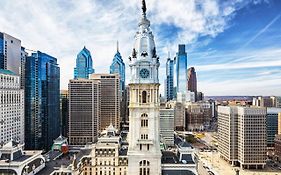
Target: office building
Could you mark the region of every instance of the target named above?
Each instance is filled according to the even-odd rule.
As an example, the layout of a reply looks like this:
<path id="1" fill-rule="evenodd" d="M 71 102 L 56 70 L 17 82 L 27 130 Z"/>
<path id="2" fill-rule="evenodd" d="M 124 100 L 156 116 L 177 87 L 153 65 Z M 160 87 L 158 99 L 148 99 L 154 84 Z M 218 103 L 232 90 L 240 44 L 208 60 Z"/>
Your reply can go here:
<path id="1" fill-rule="evenodd" d="M 0 69 L 4 69 L 9 70 L 13 72 L 17 75 L 21 75 L 21 41 L 18 39 L 5 33 L 1 33 L 0 31 Z"/>
<path id="2" fill-rule="evenodd" d="M 254 106 L 263 107 L 274 107 L 274 99 L 270 97 L 266 97 L 260 96 L 259 97 L 255 97 L 254 96 L 253 101 L 252 105 Z"/>
<path id="3" fill-rule="evenodd" d="M 166 101 L 169 101 L 174 99 L 174 66 L 175 64 L 173 59 L 168 58 L 166 64 L 166 72 L 165 85 L 164 83 L 165 89 L 165 95 Z"/>
<path id="4" fill-rule="evenodd" d="M 280 163 L 281 163 L 281 134 L 279 134 L 275 136 L 274 143 L 274 159 Z"/>
<path id="5" fill-rule="evenodd" d="M 61 90 L 60 93 L 60 122 L 61 120 L 60 129 L 61 133 L 63 136 L 68 137 L 68 127 L 69 121 L 68 123 L 69 116 L 68 118 L 69 110 L 69 106 L 68 91 L 66 90 Z"/>
<path id="6" fill-rule="evenodd" d="M 0 146 L 12 140 L 14 140 L 22 144 L 24 143 L 24 90 L 20 88 L 20 77 L 11 71 L 2 69 L 0 69 L 0 134 L 1 132 L 0 141 Z"/>
<path id="7" fill-rule="evenodd" d="M 239 165 L 243 168 L 249 169 L 256 168 L 264 168 L 266 161 L 266 108 L 248 107 L 239 107 L 235 106 L 231 107 L 227 106 L 219 106 L 218 109 L 218 148 L 221 157 L 228 161 L 233 165 Z"/>
<path id="8" fill-rule="evenodd" d="M 278 134 L 278 114 L 281 113 L 281 108 L 267 108 L 266 124 L 267 128 L 267 146 L 269 147 L 273 147 L 274 145 L 274 139 L 276 134 Z"/>
<path id="9" fill-rule="evenodd" d="M 193 92 L 194 92 L 195 96 L 195 101 L 197 101 L 197 77 L 196 72 L 194 67 L 192 67 L 188 69 L 187 74 L 187 90 Z"/>
<path id="10" fill-rule="evenodd" d="M 113 59 L 112 63 L 110 67 L 110 74 L 118 74 L 120 78 L 120 83 L 119 83 L 121 95 L 120 100 L 121 100 L 120 107 L 120 111 L 121 121 L 124 123 L 126 120 L 126 112 L 127 108 L 126 101 L 127 100 L 126 96 L 125 79 L 125 65 L 123 61 L 122 57 L 119 51 L 119 44 L 117 41 L 117 51 Z"/>
<path id="11" fill-rule="evenodd" d="M 213 107 L 212 103 L 208 102 L 197 102 L 193 103 L 190 103 L 186 105 L 186 129 L 190 131 L 202 131 L 209 128 L 212 117 L 213 111 Z"/>
<path id="12" fill-rule="evenodd" d="M 174 109 L 160 109 L 159 114 L 160 112 L 160 138 L 163 143 L 168 146 L 174 146 L 174 125 L 173 127 L 174 119 Z"/>
<path id="13" fill-rule="evenodd" d="M 187 54 L 185 49 L 185 45 L 182 44 L 180 45 L 179 46 L 177 55 L 175 59 L 176 59 L 176 69 L 177 87 L 177 93 L 180 93 L 182 95 L 186 95 L 187 89 Z"/>
<path id="14" fill-rule="evenodd" d="M 84 47 L 79 53 L 77 56 L 76 61 L 76 67 L 74 69 L 74 79 L 83 78 L 88 79 L 90 74 L 94 73 L 95 72 L 93 68 L 93 63 L 90 51 L 84 46 Z"/>
<path id="15" fill-rule="evenodd" d="M 113 126 L 119 130 L 120 130 L 120 105 L 121 99 L 120 101 L 121 96 L 120 87 L 120 82 L 119 75 L 117 74 L 92 74 L 89 79 L 101 81 L 100 82 L 101 89 L 100 94 L 101 96 L 100 101 L 100 130 L 104 130 L 105 129 L 110 125 L 112 124 Z"/>
<path id="16" fill-rule="evenodd" d="M 84 145 L 88 143 L 95 142 L 97 139 L 99 128 L 100 117 L 101 93 L 101 86 L 99 80 L 81 79 L 74 80 L 70 80 L 68 85 L 69 95 L 68 93 L 69 103 L 69 143 L 72 145 Z"/>
<path id="17" fill-rule="evenodd" d="M 112 63 L 110 67 L 110 74 L 118 74 L 120 78 L 120 88 L 122 93 L 124 92 L 125 88 L 125 65 L 123 61 L 122 57 L 119 51 L 119 44 L 117 41 L 117 51 L 113 59 Z"/>
<path id="18" fill-rule="evenodd" d="M 38 51 L 31 54 L 33 55 L 27 57 L 25 67 L 25 148 L 30 149 L 42 149 L 49 150 L 52 144 L 54 139 L 58 137 L 60 133 L 60 69 L 57 63 L 57 59 L 47 54 Z"/>
<path id="19" fill-rule="evenodd" d="M 28 54 L 23 46 L 22 48 L 21 46 L 21 65 L 20 72 L 21 78 L 20 76 L 21 85 L 21 89 L 24 89 L 25 81 L 25 65 L 26 59 L 28 55 Z"/>

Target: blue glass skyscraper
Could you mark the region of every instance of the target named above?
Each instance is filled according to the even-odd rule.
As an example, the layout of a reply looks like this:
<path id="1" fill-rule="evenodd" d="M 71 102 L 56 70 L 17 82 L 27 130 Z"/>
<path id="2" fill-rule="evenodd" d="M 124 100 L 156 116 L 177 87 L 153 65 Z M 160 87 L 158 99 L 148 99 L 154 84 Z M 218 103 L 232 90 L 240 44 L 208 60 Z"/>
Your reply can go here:
<path id="1" fill-rule="evenodd" d="M 110 67 L 110 73 L 113 74 L 119 74 L 120 78 L 120 82 L 121 92 L 124 92 L 125 88 L 125 65 L 123 61 L 122 57 L 119 51 L 119 47 L 117 42 L 117 51 L 113 59 L 112 63 Z"/>
<path id="2" fill-rule="evenodd" d="M 176 70 L 177 88 L 177 93 L 183 93 L 181 94 L 185 95 L 187 91 L 187 54 L 185 50 L 185 45 L 181 45 L 183 44 L 179 45 L 179 49 L 176 58 Z"/>
<path id="3" fill-rule="evenodd" d="M 174 61 L 175 60 L 168 58 L 166 64 L 166 71 L 165 88 L 165 93 L 166 101 L 168 101 L 173 100 L 174 96 L 174 64 L 175 66 Z"/>
<path id="4" fill-rule="evenodd" d="M 93 63 L 90 51 L 84 46 L 84 47 L 79 53 L 77 56 L 76 61 L 76 67 L 74 69 L 74 79 L 83 78 L 88 79 L 90 74 L 94 73 L 95 72 L 93 68 Z"/>
<path id="5" fill-rule="evenodd" d="M 28 149 L 42 149 L 49 150 L 54 140 L 58 137 L 60 133 L 60 69 L 57 63 L 57 59 L 42 52 L 38 51 L 29 56 L 26 58 L 25 71 L 25 147 Z"/>

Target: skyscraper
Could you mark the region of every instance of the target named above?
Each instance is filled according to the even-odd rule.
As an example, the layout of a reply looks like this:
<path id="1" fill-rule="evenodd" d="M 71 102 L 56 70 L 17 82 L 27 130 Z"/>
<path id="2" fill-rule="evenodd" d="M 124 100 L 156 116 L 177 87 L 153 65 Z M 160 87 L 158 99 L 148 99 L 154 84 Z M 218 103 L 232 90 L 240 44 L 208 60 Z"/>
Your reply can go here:
<path id="1" fill-rule="evenodd" d="M 168 57 L 166 64 L 166 73 L 165 86 L 164 84 L 165 88 L 165 93 L 166 101 L 173 100 L 174 98 L 174 60 L 169 58 Z"/>
<path id="2" fill-rule="evenodd" d="M 25 81 L 25 65 L 26 59 L 28 55 L 28 54 L 23 46 L 22 48 L 21 46 L 21 65 L 20 72 L 21 78 L 20 76 L 21 81 L 20 79 L 21 83 L 21 88 L 24 89 Z"/>
<path id="3" fill-rule="evenodd" d="M 5 33 L 1 33 L 0 31 L 0 69 L 4 69 L 9 70 L 13 72 L 17 75 L 21 75 L 21 41 L 18 39 Z"/>
<path id="4" fill-rule="evenodd" d="M 83 78 L 88 79 L 90 74 L 94 73 L 95 72 L 93 68 L 93 64 L 91 54 L 89 50 L 84 46 L 84 47 L 79 53 L 77 56 L 76 61 L 76 67 L 74 69 L 74 79 Z"/>
<path id="5" fill-rule="evenodd" d="M 89 142 L 93 142 L 97 140 L 99 126 L 100 108 L 101 93 L 100 92 L 100 82 L 97 80 L 77 79 L 75 80 L 70 80 L 68 85 L 69 89 L 69 140 L 70 144 L 75 145 L 84 145 Z"/>
<path id="6" fill-rule="evenodd" d="M 146 5 L 144 0 L 142 8 L 143 12 L 139 24 L 139 29 L 135 36 L 135 42 L 129 65 L 130 67 L 130 73 L 131 77 L 129 86 L 130 88 L 130 102 L 129 107 L 130 111 L 129 122 L 129 132 L 128 136 L 129 140 L 128 157 L 128 174 L 133 175 L 139 174 L 140 175 L 157 175 L 161 174 L 161 160 L 159 124 L 159 108 L 160 104 L 159 89 L 159 81 L 158 74 L 160 63 L 156 52 L 156 48 L 154 40 L 154 37 L 150 28 L 150 22 L 146 16 Z"/>
<path id="7" fill-rule="evenodd" d="M 41 149 L 43 148 L 47 150 L 50 149 L 54 139 L 58 137 L 60 133 L 60 69 L 57 63 L 57 59 L 47 54 L 46 54 L 39 51 L 32 53 L 32 55 L 26 58 L 25 73 L 25 136 L 25 144 L 26 148 L 31 149 Z"/>
<path id="8" fill-rule="evenodd" d="M 112 124 L 116 129 L 120 129 L 120 95 L 121 97 L 120 89 L 120 82 L 119 75 L 117 74 L 91 74 L 90 79 L 100 81 L 101 90 L 100 93 L 101 96 L 100 101 L 100 117 L 99 121 L 100 125 L 100 130 L 105 130 L 108 126 Z"/>
<path id="9" fill-rule="evenodd" d="M 69 121 L 68 119 L 69 111 L 69 98 L 68 91 L 66 90 L 61 90 L 60 93 L 60 113 L 61 117 L 60 118 L 61 124 L 60 128 L 62 136 L 68 137 L 68 133 L 69 129 L 68 130 L 69 126 L 68 128 Z"/>
<path id="10" fill-rule="evenodd" d="M 12 140 L 19 142 L 22 144 L 24 143 L 24 90 L 20 88 L 20 77 L 11 71 L 2 69 L 0 69 L 0 131 L 1 135 L 0 140 L 0 145 L 6 144 Z"/>
<path id="11" fill-rule="evenodd" d="M 197 78 L 196 74 L 195 69 L 196 68 L 192 67 L 188 69 L 187 76 L 187 90 L 193 92 L 194 92 L 195 96 L 195 100 L 197 101 Z"/>
<path id="12" fill-rule="evenodd" d="M 233 165 L 238 165 L 239 163 L 241 167 L 249 169 L 252 168 L 264 168 L 266 161 L 266 108 L 250 107 L 239 107 L 235 106 L 231 107 L 225 106 L 218 106 L 218 149 L 221 156 L 223 157 Z"/>
<path id="13" fill-rule="evenodd" d="M 110 67 L 110 74 L 118 74 L 120 77 L 120 87 L 122 93 L 125 89 L 125 65 L 123 61 L 122 57 L 119 51 L 119 44 L 117 41 L 117 51 L 113 59 L 112 63 Z"/>
<path id="14" fill-rule="evenodd" d="M 125 76 L 125 65 L 123 61 L 122 57 L 119 51 L 119 44 L 117 41 L 117 51 L 113 59 L 112 63 L 110 67 L 110 74 L 118 74 L 120 79 L 120 91 L 121 95 L 120 100 L 121 100 L 120 109 L 120 114 L 122 118 L 121 120 L 124 122 L 126 121 L 126 107 L 127 109 L 126 102 L 127 97 L 126 99 Z"/>
<path id="15" fill-rule="evenodd" d="M 180 46 L 179 44 L 179 49 L 176 58 L 176 69 L 177 87 L 177 93 L 181 93 L 182 95 L 186 95 L 187 89 L 187 54 L 185 50 L 185 45 L 181 44 Z"/>

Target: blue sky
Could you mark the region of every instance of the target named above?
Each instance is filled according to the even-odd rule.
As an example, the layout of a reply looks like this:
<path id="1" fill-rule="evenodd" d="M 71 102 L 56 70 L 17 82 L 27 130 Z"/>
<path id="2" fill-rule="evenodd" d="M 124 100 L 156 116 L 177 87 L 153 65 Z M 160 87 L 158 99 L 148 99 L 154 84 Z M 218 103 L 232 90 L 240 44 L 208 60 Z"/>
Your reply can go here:
<path id="1" fill-rule="evenodd" d="M 178 44 L 183 43 L 187 45 L 188 59 L 188 66 L 194 66 L 197 72 L 198 80 L 198 89 L 208 95 L 281 95 L 281 0 L 147 0 L 148 16 L 151 22 L 161 63 L 160 80 L 162 85 L 164 81 L 165 63 L 169 51 L 172 58 L 175 56 Z M 47 0 L 36 1 L 32 0 L 0 0 L 0 31 L 4 32 L 21 39 L 23 46 L 29 49 L 40 50 L 58 58 L 61 69 L 61 88 L 66 90 L 68 81 L 73 77 L 73 70 L 77 53 L 85 46 L 91 51 L 96 72 L 108 72 L 113 57 L 116 51 L 116 40 L 119 40 L 121 53 L 125 62 L 128 63 L 128 58 L 134 43 L 134 37 L 140 16 L 140 0 Z"/>

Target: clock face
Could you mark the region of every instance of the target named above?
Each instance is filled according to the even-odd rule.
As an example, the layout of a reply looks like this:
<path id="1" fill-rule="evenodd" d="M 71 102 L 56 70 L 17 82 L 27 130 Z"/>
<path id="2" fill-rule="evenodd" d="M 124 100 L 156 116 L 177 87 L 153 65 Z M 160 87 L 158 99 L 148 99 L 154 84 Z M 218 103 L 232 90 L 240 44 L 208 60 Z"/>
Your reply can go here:
<path id="1" fill-rule="evenodd" d="M 150 74 L 149 70 L 145 68 L 144 68 L 140 70 L 140 77 L 143 78 L 148 78 Z"/>

